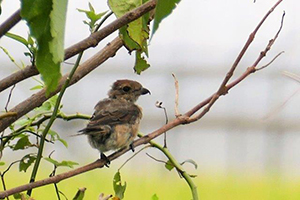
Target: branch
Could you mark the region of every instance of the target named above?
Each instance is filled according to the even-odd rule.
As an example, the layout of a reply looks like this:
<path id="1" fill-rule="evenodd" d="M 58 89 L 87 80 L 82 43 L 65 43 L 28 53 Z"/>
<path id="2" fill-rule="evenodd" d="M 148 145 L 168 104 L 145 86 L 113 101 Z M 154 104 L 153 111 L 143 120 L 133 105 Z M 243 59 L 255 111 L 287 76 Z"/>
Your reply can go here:
<path id="1" fill-rule="evenodd" d="M 226 88 L 226 85 L 230 79 L 232 77 L 235 70 L 248 48 L 254 39 L 256 34 L 260 28 L 267 18 L 283 0 L 279 0 L 267 13 L 259 23 L 254 30 L 249 36 L 249 37 L 241 51 L 224 79 L 217 92 L 215 93 L 210 97 L 196 106 L 188 112 L 186 114 L 187 116 L 191 116 L 200 109 L 204 106 L 209 103 L 209 105 L 205 108 L 205 112 L 208 112 L 210 108 L 221 95 L 225 95 L 228 91 L 228 88 Z M 283 19 L 284 15 L 283 15 L 280 28 L 276 35 L 274 39 L 276 39 L 282 27 Z M 202 116 L 198 116 L 199 119 Z M 254 66 L 257 66 L 258 62 L 257 64 Z"/>
<path id="2" fill-rule="evenodd" d="M 91 47 L 94 47 L 98 45 L 98 43 L 112 33 L 128 23 L 137 19 L 146 13 L 155 8 L 156 4 L 156 0 L 152 0 L 131 11 L 122 16 L 103 28 L 101 30 L 91 34 L 90 36 L 65 50 L 65 60 L 66 60 Z M 23 69 L 16 72 L 1 80 L 0 81 L 0 92 L 1 92 L 9 87 L 30 77 L 39 74 L 39 73 L 35 66 L 29 65 Z"/>
<path id="3" fill-rule="evenodd" d="M 191 122 L 196 121 L 203 117 L 210 109 L 216 101 L 221 95 L 223 95 L 227 94 L 230 89 L 235 86 L 251 74 L 257 71 L 257 66 L 260 62 L 266 55 L 268 51 L 269 51 L 276 40 L 281 30 L 283 25 L 283 21 L 285 14 L 286 13 L 283 13 L 280 27 L 273 39 L 271 39 L 263 51 L 261 51 L 258 57 L 252 66 L 247 68 L 247 70 L 238 78 L 229 84 L 224 86 L 221 92 L 220 88 L 215 94 L 214 94 L 210 97 L 209 101 L 206 101 L 208 105 L 204 109 L 201 113 L 194 117 L 192 117 L 187 121 Z M 258 68 L 258 70 L 261 70 L 261 68 Z M 203 106 L 206 104 L 202 104 Z"/>
<path id="4" fill-rule="evenodd" d="M 22 102 L 10 110 L 9 112 L 17 113 L 17 115 L 13 117 L 7 117 L 0 120 L 0 132 L 1 132 L 18 119 L 33 109 L 37 107 L 42 105 L 42 103 L 60 91 L 68 76 L 68 73 L 62 77 L 56 90 L 46 97 L 45 93 L 45 89 L 43 89 Z M 79 66 L 72 79 L 69 86 L 73 85 L 101 64 L 111 57 L 113 57 L 117 51 L 117 50 L 121 48 L 123 44 L 122 40 L 118 37 L 115 39 L 100 51 L 92 57 Z"/>
<path id="5" fill-rule="evenodd" d="M 20 11 L 21 10 L 17 10 L 14 14 L 9 17 L 5 22 L 0 25 L 0 38 L 4 35 L 13 27 L 21 20 Z"/>

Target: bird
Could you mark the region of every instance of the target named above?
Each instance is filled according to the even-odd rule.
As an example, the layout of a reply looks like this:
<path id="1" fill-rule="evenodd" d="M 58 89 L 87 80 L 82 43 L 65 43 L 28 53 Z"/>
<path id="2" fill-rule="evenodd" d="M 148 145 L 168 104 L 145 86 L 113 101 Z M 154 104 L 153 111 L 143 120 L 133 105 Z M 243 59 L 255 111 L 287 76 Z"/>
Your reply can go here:
<path id="1" fill-rule="evenodd" d="M 99 101 L 94 108 L 94 112 L 85 129 L 78 131 L 82 134 L 86 135 L 91 146 L 92 147 L 100 151 L 100 159 L 105 159 L 108 168 L 110 161 L 104 153 L 111 150 L 117 150 L 129 146 L 134 151 L 132 143 L 139 130 L 139 126 L 142 115 L 142 108 L 135 103 L 141 95 L 151 94 L 149 90 L 143 87 L 139 82 L 126 79 L 122 79 L 114 82 L 108 93 L 108 98 Z"/>

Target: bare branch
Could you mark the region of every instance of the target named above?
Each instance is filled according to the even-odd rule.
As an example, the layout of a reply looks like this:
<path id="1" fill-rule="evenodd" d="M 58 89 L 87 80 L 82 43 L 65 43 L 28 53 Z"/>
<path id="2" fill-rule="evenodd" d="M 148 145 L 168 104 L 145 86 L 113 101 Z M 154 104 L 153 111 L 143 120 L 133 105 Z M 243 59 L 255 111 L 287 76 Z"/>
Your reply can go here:
<path id="1" fill-rule="evenodd" d="M 257 71 L 261 70 L 267 67 L 273 63 L 280 55 L 284 53 L 284 51 L 283 51 L 279 53 L 270 61 L 270 62 L 258 68 L 256 68 L 256 72 Z"/>
<path id="2" fill-rule="evenodd" d="M 255 29 L 249 36 L 249 37 L 241 51 L 224 79 L 217 92 L 215 93 L 204 101 L 200 103 L 192 109 L 185 114 L 186 115 L 190 117 L 191 116 L 200 109 L 204 106 L 209 103 L 209 104 L 205 109 L 204 113 L 200 114 L 201 115 L 205 115 L 203 114 L 207 112 L 208 112 L 211 107 L 219 97 L 219 96 L 224 95 L 228 92 L 228 87 L 226 87 L 226 85 L 232 76 L 235 70 L 246 51 L 254 39 L 256 34 L 257 33 L 259 29 L 268 17 L 274 10 L 283 0 L 279 0 L 267 13 L 259 23 Z M 283 21 L 283 17 L 282 19 L 280 28 L 276 35 L 274 39 L 276 40 L 277 37 L 282 27 Z M 258 62 L 257 63 L 258 59 L 260 61 L 264 56 L 257 58 L 257 60 L 255 66 L 257 66 Z M 199 116 L 196 118 L 200 118 L 203 116 Z M 275 42 L 272 42 L 271 47 L 272 45 Z"/>
<path id="3" fill-rule="evenodd" d="M 20 11 L 21 10 L 17 10 L 14 14 L 10 16 L 7 20 L 0 25 L 0 38 L 4 35 L 13 27 L 21 20 Z"/>

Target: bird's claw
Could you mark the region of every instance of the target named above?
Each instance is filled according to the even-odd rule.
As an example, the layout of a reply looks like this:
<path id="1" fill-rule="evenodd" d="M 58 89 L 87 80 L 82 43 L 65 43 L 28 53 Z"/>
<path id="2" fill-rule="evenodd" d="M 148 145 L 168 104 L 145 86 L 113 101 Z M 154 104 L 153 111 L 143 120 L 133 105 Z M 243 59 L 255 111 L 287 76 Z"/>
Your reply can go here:
<path id="1" fill-rule="evenodd" d="M 104 166 L 105 165 L 108 169 L 109 168 L 110 162 L 110 161 L 106 155 L 102 153 L 100 153 L 100 159 L 104 160 L 105 162 Z"/>
<path id="2" fill-rule="evenodd" d="M 129 146 L 133 153 L 134 151 L 135 153 L 135 150 L 132 142 Z"/>

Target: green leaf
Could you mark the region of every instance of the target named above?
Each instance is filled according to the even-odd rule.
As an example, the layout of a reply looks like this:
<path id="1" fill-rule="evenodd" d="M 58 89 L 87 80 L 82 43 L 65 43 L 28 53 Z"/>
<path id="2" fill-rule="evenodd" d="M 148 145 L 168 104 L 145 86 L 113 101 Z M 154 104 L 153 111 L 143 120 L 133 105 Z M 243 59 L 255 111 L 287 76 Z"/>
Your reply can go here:
<path id="1" fill-rule="evenodd" d="M 140 49 L 140 48 L 139 44 L 132 39 L 129 35 L 127 31 L 127 26 L 124 26 L 120 28 L 119 31 L 120 38 L 124 41 L 124 44 L 128 51 L 131 52 L 134 50 Z"/>
<path id="2" fill-rule="evenodd" d="M 149 14 L 146 14 L 142 17 L 141 17 L 134 21 L 128 24 L 127 29 L 129 37 L 139 45 L 143 50 L 145 52 L 147 45 L 145 47 L 145 43 L 149 37 L 149 29 L 148 25 L 149 19 Z M 118 18 L 122 16 L 129 11 L 140 6 L 144 3 L 148 1 L 144 0 L 130 0 L 132 1 L 124 0 L 109 0 L 109 5 L 111 9 Z"/>
<path id="3" fill-rule="evenodd" d="M 137 74 L 141 74 L 141 72 L 149 68 L 150 66 L 147 62 L 143 56 L 142 56 L 140 51 L 136 51 L 136 57 L 134 69 Z"/>
<path id="4" fill-rule="evenodd" d="M 181 0 L 157 0 L 157 5 L 156 5 L 154 21 L 152 29 L 152 36 L 150 37 L 154 37 L 153 36 L 157 30 L 162 20 L 169 15 L 170 15 L 180 1 Z"/>
<path id="5" fill-rule="evenodd" d="M 55 95 L 48 100 L 48 101 L 52 107 L 55 107 L 58 97 L 58 95 Z"/>
<path id="6" fill-rule="evenodd" d="M 169 170 L 170 172 L 174 167 L 173 163 L 169 160 L 168 160 L 165 165 L 165 168 Z"/>
<path id="7" fill-rule="evenodd" d="M 72 199 L 75 200 L 83 200 L 84 195 L 86 190 L 86 188 L 82 187 L 84 188 L 79 188 L 74 198 Z"/>
<path id="8" fill-rule="evenodd" d="M 198 167 L 197 163 L 193 160 L 192 159 L 188 159 L 186 160 L 179 164 L 181 164 L 182 165 L 186 163 L 190 163 L 190 164 L 194 165 L 195 169 L 199 168 Z"/>
<path id="9" fill-rule="evenodd" d="M 26 194 L 24 193 L 15 193 L 17 194 L 13 194 L 14 199 L 27 200 L 33 200 L 33 198 L 32 198 Z"/>
<path id="10" fill-rule="evenodd" d="M 125 198 L 124 197 L 124 195 L 126 188 L 126 182 L 124 182 L 124 185 L 122 185 L 120 172 L 118 171 L 114 176 L 113 183 L 113 187 L 115 192 L 115 196 L 121 199 Z"/>
<path id="11" fill-rule="evenodd" d="M 33 145 L 30 143 L 28 135 L 24 135 L 26 136 L 21 137 L 17 142 L 14 147 L 13 150 L 16 150 L 25 149 Z"/>
<path id="12" fill-rule="evenodd" d="M 151 200 L 159 200 L 158 196 L 155 194 L 151 197 Z"/>
<path id="13" fill-rule="evenodd" d="M 5 162 L 2 162 L 1 160 L 0 165 L 1 166 L 5 165 Z"/>
<path id="14" fill-rule="evenodd" d="M 71 161 L 62 161 L 60 162 L 51 158 L 44 158 L 45 160 L 51 163 L 57 167 L 67 167 L 72 168 L 75 166 L 73 165 L 78 165 L 78 163 Z"/>
<path id="15" fill-rule="evenodd" d="M 120 36 L 124 42 L 125 45 L 129 52 L 136 50 L 136 58 L 134 70 L 138 74 L 150 67 L 150 66 L 142 55 L 144 52 L 147 57 L 148 55 L 148 50 L 149 28 L 149 12 L 141 17 L 132 22 L 127 25 L 120 28 L 119 33 Z M 141 5 L 148 0 L 130 0 L 132 1 L 124 0 L 109 0 L 109 5 L 111 9 L 118 18 L 122 16 L 129 11 Z"/>
<path id="16" fill-rule="evenodd" d="M 11 33 L 6 33 L 5 36 L 6 36 L 23 44 L 24 44 L 27 48 L 29 44 L 26 39 L 18 35 Z"/>
<path id="17" fill-rule="evenodd" d="M 85 13 L 87 17 L 90 21 L 90 22 L 85 21 L 83 22 L 89 26 L 91 32 L 93 32 L 95 27 L 96 27 L 97 24 L 95 23 L 99 20 L 107 13 L 107 11 L 103 12 L 97 14 L 91 3 L 89 3 L 89 9 L 91 10 L 76 9 L 80 12 L 81 12 Z"/>
<path id="18" fill-rule="evenodd" d="M 16 199 L 21 199 L 22 196 L 21 193 L 16 193 L 12 195 L 14 196 L 13 197 Z"/>
<path id="19" fill-rule="evenodd" d="M 15 122 L 15 125 L 23 126 L 28 124 L 30 121 L 30 119 L 26 118 L 22 119 L 21 119 Z"/>
<path id="20" fill-rule="evenodd" d="M 59 134 L 51 129 L 48 131 L 48 133 L 51 137 L 51 141 L 56 141 L 57 140 L 63 144 L 67 149 L 68 145 L 66 141 L 64 139 L 60 138 Z"/>
<path id="21" fill-rule="evenodd" d="M 27 155 L 26 155 L 22 158 L 20 163 L 19 165 L 19 169 L 20 173 L 22 171 L 26 172 L 26 171 L 30 166 L 36 159 L 36 156 L 34 155 L 29 154 Z"/>
<path id="22" fill-rule="evenodd" d="M 58 138 L 57 140 L 61 142 L 66 148 L 68 148 L 68 144 L 64 139 Z"/>
<path id="23" fill-rule="evenodd" d="M 36 90 L 43 89 L 43 86 L 41 85 L 37 85 L 29 89 L 32 90 Z"/>
<path id="24" fill-rule="evenodd" d="M 43 103 L 42 106 L 39 107 L 35 109 L 35 111 L 40 112 L 50 111 L 52 107 L 50 102 L 48 101 L 47 101 Z"/>
<path id="25" fill-rule="evenodd" d="M 11 62 L 15 63 L 15 59 L 11 56 L 7 49 L 3 48 L 5 47 L 0 46 L 0 47 L 3 51 L 9 58 L 11 61 Z"/>
<path id="26" fill-rule="evenodd" d="M 31 34 L 36 40 L 38 45 L 38 49 L 36 53 L 36 64 L 37 68 L 41 75 L 46 85 L 47 89 L 46 94 L 48 95 L 56 89 L 59 80 L 61 76 L 60 69 L 60 64 L 64 58 L 64 38 L 65 22 L 67 6 L 67 0 L 21 0 L 21 14 L 22 18 L 26 20 L 29 26 Z"/>

